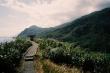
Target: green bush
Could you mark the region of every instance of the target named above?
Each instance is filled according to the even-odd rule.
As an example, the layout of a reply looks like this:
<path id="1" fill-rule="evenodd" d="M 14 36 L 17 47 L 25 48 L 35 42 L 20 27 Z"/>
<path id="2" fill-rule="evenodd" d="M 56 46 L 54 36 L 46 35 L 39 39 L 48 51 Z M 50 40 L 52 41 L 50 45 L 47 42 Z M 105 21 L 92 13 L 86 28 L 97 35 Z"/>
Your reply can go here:
<path id="1" fill-rule="evenodd" d="M 43 56 L 44 58 L 48 58 L 57 63 L 62 63 L 72 66 L 83 67 L 83 66 L 87 60 L 91 61 L 93 64 L 95 73 L 110 73 L 110 61 L 109 63 L 110 59 L 110 54 L 106 53 L 96 52 L 90 51 L 83 48 L 82 48 L 75 43 L 60 42 L 52 39 L 46 39 L 48 40 L 44 39 L 45 40 L 41 39 L 36 41 L 40 44 L 39 45 L 40 49 L 43 50 Z"/>
<path id="2" fill-rule="evenodd" d="M 17 39 L 14 41 L 2 43 L 0 45 L 0 73 L 3 73 L 1 72 L 6 73 L 15 73 L 15 69 L 16 67 L 19 63 L 23 54 L 27 49 L 30 45 L 31 47 L 31 43 L 28 41 L 21 39 Z"/>

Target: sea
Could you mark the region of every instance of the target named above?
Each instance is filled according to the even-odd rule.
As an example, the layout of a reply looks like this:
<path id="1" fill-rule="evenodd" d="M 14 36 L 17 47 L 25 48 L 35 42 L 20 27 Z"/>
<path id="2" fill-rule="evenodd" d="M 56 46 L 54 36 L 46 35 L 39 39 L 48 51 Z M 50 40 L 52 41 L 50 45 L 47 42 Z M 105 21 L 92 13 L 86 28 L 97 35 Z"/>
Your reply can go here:
<path id="1" fill-rule="evenodd" d="M 0 37 L 0 43 L 8 42 L 13 41 L 14 41 L 14 38 L 10 37 Z"/>

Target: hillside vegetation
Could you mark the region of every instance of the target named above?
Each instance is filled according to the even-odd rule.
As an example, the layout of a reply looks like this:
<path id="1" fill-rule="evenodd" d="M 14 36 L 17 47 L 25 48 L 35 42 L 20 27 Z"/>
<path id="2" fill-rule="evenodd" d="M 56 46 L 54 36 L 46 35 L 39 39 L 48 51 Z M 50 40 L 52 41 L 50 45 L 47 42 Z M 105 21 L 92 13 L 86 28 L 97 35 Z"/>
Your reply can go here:
<path id="1" fill-rule="evenodd" d="M 71 22 L 66 25 L 69 25 L 62 28 L 60 28 L 48 33 L 46 36 L 46 37 L 51 38 L 59 39 L 65 41 L 78 43 L 77 44 L 84 48 L 90 48 L 91 50 L 102 51 L 110 52 L 110 37 L 109 39 L 110 35 L 110 28 L 109 30 L 110 26 L 110 8 L 107 8 L 100 11 L 97 11 L 87 15 L 80 17 L 82 18 L 76 19 L 77 20 Z"/>
<path id="2" fill-rule="evenodd" d="M 82 49 L 80 46 L 77 46 L 73 43 L 61 42 L 51 39 L 40 39 L 36 41 L 38 42 L 36 43 L 39 43 L 40 53 L 42 59 L 49 59 L 54 62 L 60 65 L 61 64 L 65 64 L 69 67 L 73 67 L 74 66 L 83 70 L 84 72 L 85 73 L 85 71 L 90 71 L 91 73 L 95 72 L 93 73 L 109 73 L 110 71 L 110 54 L 98 52 L 94 52 Z M 71 73 L 73 72 L 69 72 L 67 73 Z M 45 61 L 44 64 L 46 64 Z"/>
<path id="3" fill-rule="evenodd" d="M 0 73 L 16 73 L 16 68 L 19 64 L 24 52 L 28 49 L 27 48 L 31 46 L 31 43 L 25 40 L 21 39 L 17 39 L 17 40 L 9 42 L 1 43 L 0 44 Z"/>

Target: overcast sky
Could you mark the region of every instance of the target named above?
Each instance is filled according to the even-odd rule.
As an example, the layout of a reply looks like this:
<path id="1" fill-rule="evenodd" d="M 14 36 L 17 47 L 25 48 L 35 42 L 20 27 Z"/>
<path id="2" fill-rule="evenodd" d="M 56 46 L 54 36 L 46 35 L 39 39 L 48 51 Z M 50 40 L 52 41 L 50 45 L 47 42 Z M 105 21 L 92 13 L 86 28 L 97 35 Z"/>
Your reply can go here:
<path id="1" fill-rule="evenodd" d="M 110 7 L 110 0 L 0 0 L 0 36 L 14 36 L 21 32 L 23 30 L 27 27 L 28 27 L 32 25 L 36 25 L 40 27 L 53 27 L 61 24 L 75 19 L 81 16 L 92 12 L 95 11 L 108 7 Z"/>

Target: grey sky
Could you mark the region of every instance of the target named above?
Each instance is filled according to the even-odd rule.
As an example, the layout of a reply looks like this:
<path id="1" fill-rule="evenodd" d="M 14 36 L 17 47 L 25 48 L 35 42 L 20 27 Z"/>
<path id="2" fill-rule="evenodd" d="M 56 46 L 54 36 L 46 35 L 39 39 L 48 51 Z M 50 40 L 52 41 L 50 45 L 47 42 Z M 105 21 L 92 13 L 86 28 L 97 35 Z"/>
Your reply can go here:
<path id="1" fill-rule="evenodd" d="M 75 19 L 81 16 L 92 12 L 98 10 L 108 7 L 110 7 L 110 0 L 0 0 L 0 36 L 14 36 L 18 34 L 20 32 L 27 27 L 28 27 L 32 25 L 36 25 L 42 27 L 53 27 L 59 25 L 68 21 L 74 20 Z"/>

